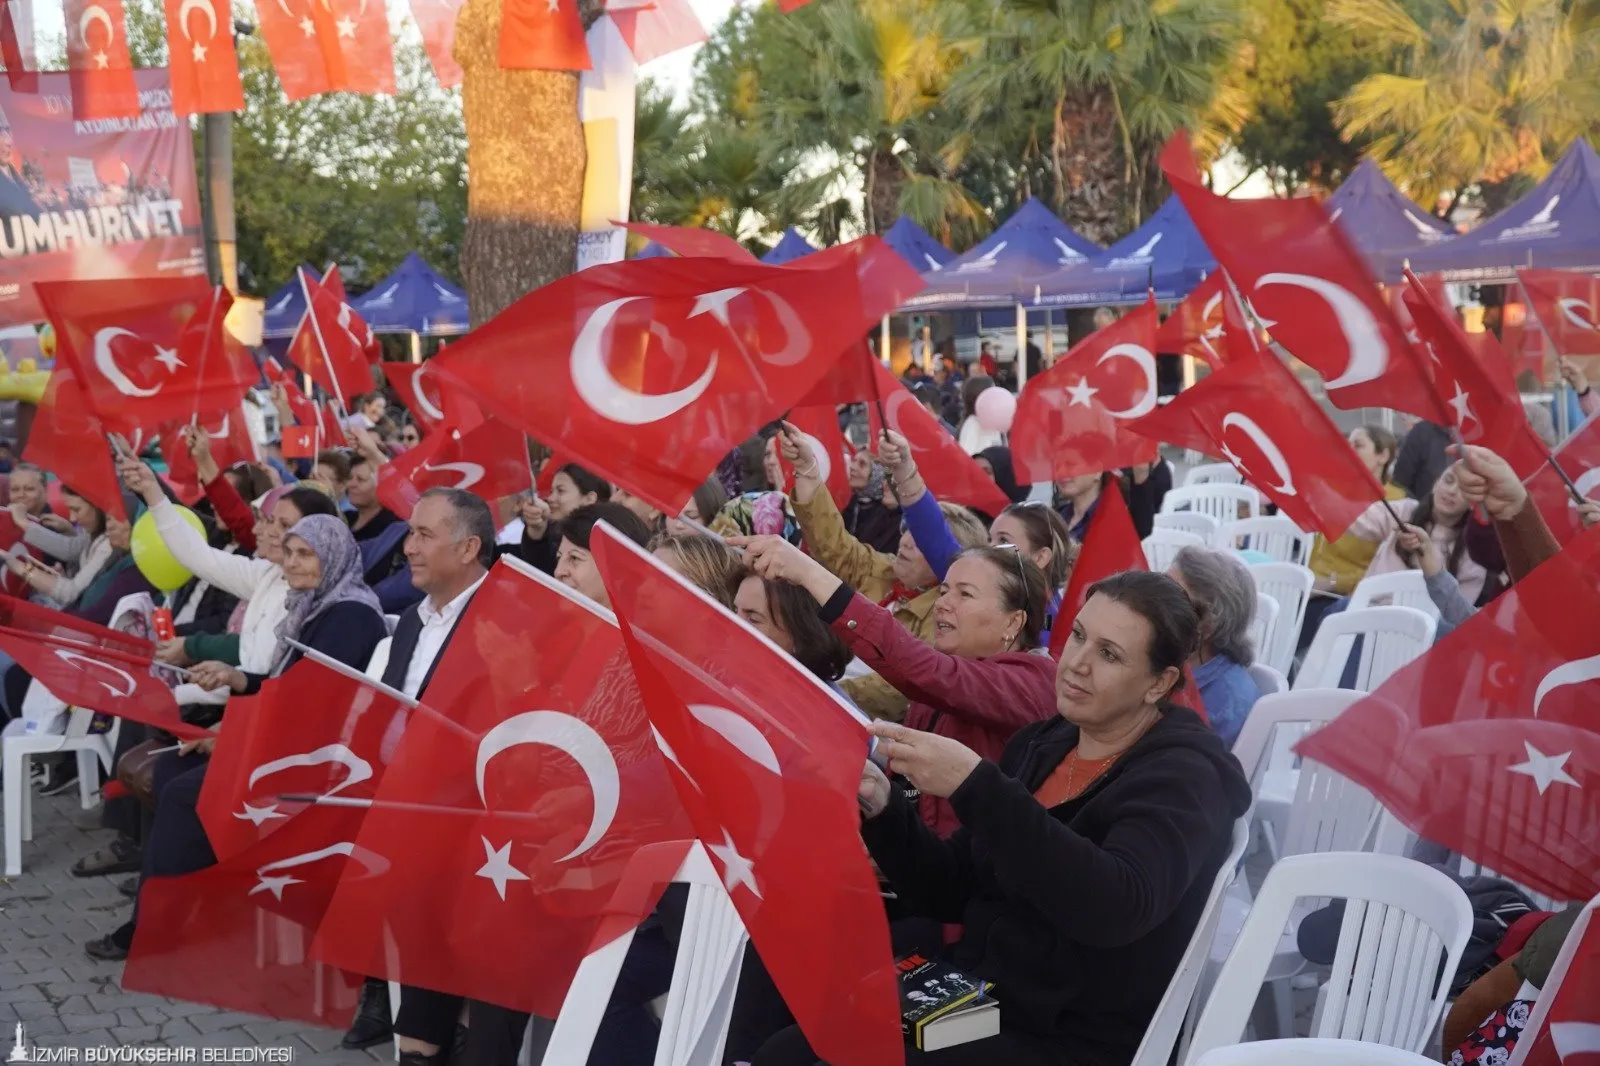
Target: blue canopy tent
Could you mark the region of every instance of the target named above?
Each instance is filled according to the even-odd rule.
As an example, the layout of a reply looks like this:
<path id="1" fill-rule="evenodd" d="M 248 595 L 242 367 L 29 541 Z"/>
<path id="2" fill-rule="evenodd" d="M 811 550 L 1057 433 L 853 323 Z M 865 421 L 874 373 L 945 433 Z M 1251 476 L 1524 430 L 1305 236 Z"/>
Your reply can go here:
<path id="1" fill-rule="evenodd" d="M 1508 282 L 1514 280 L 1517 267 L 1529 267 L 1586 270 L 1600 269 L 1600 157 L 1586 141 L 1575 141 L 1546 178 L 1526 196 L 1464 235 L 1412 248 L 1406 256 L 1415 273 L 1442 273 L 1448 282 Z"/>
<path id="2" fill-rule="evenodd" d="M 447 281 L 414 252 L 408 254 L 395 271 L 375 284 L 368 292 L 350 301 L 353 307 L 375 332 L 405 332 L 423 336 L 453 336 L 465 333 L 469 327 L 466 293 Z"/>
<path id="3" fill-rule="evenodd" d="M 793 227 L 786 229 L 776 246 L 760 258 L 761 262 L 770 265 L 782 265 L 818 250 Z"/>
<path id="4" fill-rule="evenodd" d="M 299 279 L 297 274 L 276 291 L 266 300 L 263 319 L 263 339 L 286 339 L 292 337 L 306 309 L 306 303 Z M 308 263 L 302 263 L 303 268 L 314 272 L 315 276 L 320 277 L 321 273 Z"/>
<path id="5" fill-rule="evenodd" d="M 1181 300 L 1217 265 L 1176 196 L 1163 203 L 1143 224 L 1109 248 L 1084 261 L 1057 268 L 1031 280 L 1037 288 L 1032 301 L 1035 306 L 1075 306 L 1131 304 L 1142 302 L 1153 287 L 1158 300 L 1166 302 Z"/>
<path id="6" fill-rule="evenodd" d="M 939 271 L 956 256 L 951 250 L 936 240 L 911 218 L 903 215 L 880 236 L 898 254 L 918 271 L 929 273 Z"/>
<path id="7" fill-rule="evenodd" d="M 1366 258 L 1375 275 L 1385 279 L 1399 279 L 1405 260 L 1420 246 L 1429 246 L 1455 236 L 1449 224 L 1426 211 L 1398 190 L 1374 161 L 1367 159 L 1362 161 L 1325 203 L 1328 212 Z"/>
<path id="8" fill-rule="evenodd" d="M 1013 305 L 1033 296 L 1033 288 L 1026 279 L 1099 254 L 1102 249 L 1073 231 L 1036 198 L 1029 198 L 1017 211 L 982 242 L 948 262 L 938 272 L 924 272 L 930 286 L 904 305 L 903 310 L 951 310 L 972 307 L 995 307 Z"/>
<path id="9" fill-rule="evenodd" d="M 638 253 L 630 258 L 637 259 L 648 259 L 664 257 L 672 257 L 673 253 L 655 241 L 649 241 L 642 247 Z"/>

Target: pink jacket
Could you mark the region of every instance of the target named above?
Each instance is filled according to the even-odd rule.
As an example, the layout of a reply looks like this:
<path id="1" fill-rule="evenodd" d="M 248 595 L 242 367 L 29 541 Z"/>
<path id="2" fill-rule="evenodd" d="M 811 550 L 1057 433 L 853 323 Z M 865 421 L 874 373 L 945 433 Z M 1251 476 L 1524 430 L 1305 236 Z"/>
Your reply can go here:
<path id="1" fill-rule="evenodd" d="M 861 660 L 911 701 L 903 724 L 959 741 L 986 759 L 997 763 L 1007 743 L 1020 728 L 1056 714 L 1054 682 L 1055 663 L 1046 654 L 1013 652 L 975 659 L 943 653 L 922 642 L 886 611 L 857 593 L 831 626 Z M 919 800 L 919 815 L 943 838 L 960 825 L 948 800 L 923 795 Z"/>
<path id="2" fill-rule="evenodd" d="M 1410 569 L 1399 553 L 1394 541 L 1395 523 L 1383 502 L 1373 504 L 1354 521 L 1348 532 L 1368 541 L 1382 541 L 1366 572 L 1367 577 Z M 1489 573 L 1463 551 L 1454 575 L 1467 602 L 1475 603 L 1482 591 Z M 1431 530 L 1431 537 L 1441 558 L 1447 560 L 1463 527 L 1436 525 Z M 1400 499 L 1389 503 L 1402 520 L 1409 521 L 1419 504 L 1415 499 Z"/>

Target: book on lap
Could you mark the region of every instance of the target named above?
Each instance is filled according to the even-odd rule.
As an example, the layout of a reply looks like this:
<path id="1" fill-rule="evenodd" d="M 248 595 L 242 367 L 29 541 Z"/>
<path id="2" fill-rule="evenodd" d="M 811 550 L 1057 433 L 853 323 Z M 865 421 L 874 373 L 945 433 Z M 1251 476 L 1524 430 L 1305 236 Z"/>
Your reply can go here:
<path id="1" fill-rule="evenodd" d="M 900 987 L 903 1033 L 918 1050 L 933 1051 L 993 1036 L 999 1032 L 999 1004 L 989 996 L 993 984 L 965 974 L 948 964 L 912 953 L 897 960 Z"/>

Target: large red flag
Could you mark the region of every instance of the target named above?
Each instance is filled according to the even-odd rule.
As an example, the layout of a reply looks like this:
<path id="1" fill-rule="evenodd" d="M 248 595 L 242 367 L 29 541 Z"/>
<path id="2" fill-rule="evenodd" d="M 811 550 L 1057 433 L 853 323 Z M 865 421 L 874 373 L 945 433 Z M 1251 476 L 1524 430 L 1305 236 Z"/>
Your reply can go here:
<path id="1" fill-rule="evenodd" d="M 67 57 L 72 96 L 73 116 L 75 120 L 134 118 L 142 112 L 129 48 L 122 0 L 64 0 L 67 41 Z"/>
<path id="2" fill-rule="evenodd" d="M 223 324 L 233 298 L 223 287 L 208 288 L 201 279 L 121 279 L 108 281 L 41 282 L 34 285 L 40 301 L 56 330 L 59 357 L 74 369 L 91 410 L 112 432 L 155 434 L 163 423 L 237 408 L 245 392 L 260 379 L 253 360 Z"/>
<path id="3" fill-rule="evenodd" d="M 180 115 L 241 110 L 244 105 L 234 34 L 231 0 L 164 0 L 169 48 L 169 63 L 173 112 Z"/>
<path id="4" fill-rule="evenodd" d="M 1127 570 L 1148 570 L 1146 556 L 1120 489 L 1114 485 L 1101 493 L 1076 561 L 1070 574 L 1061 605 L 1052 627 L 1050 649 L 1051 656 L 1059 660 L 1077 614 L 1081 610 L 1089 588 L 1098 581 Z"/>
<path id="5" fill-rule="evenodd" d="M 208 730 L 183 723 L 170 688 L 151 675 L 154 647 L 150 642 L 22 600 L 0 596 L 0 647 L 52 694 L 67 704 L 138 721 L 186 738 L 210 735 Z"/>
<path id="6" fill-rule="evenodd" d="M 424 46 L 441 87 L 450 88 L 461 84 L 463 73 L 453 54 L 456 25 L 463 0 L 410 0 L 410 10 L 421 34 Z"/>
<path id="7" fill-rule="evenodd" d="M 691 832 L 651 733 L 614 619 L 606 612 L 542 574 L 501 562 L 480 587 L 445 651 L 384 779 L 357 841 L 362 849 L 388 857 L 389 873 L 382 881 L 356 878 L 341 885 L 319 934 L 318 957 L 357 971 L 416 983 L 554 1017 L 582 958 L 646 916 L 686 855 Z"/>
<path id="8" fill-rule="evenodd" d="M 638 65 L 642 65 L 658 57 L 701 43 L 707 39 L 706 29 L 687 0 L 651 0 L 651 2 L 631 6 L 607 5 L 607 11 Z"/>
<path id="9" fill-rule="evenodd" d="M 1547 462 L 1525 483 L 1530 497 L 1539 508 L 1542 516 L 1559 542 L 1564 544 L 1575 536 L 1582 528 L 1576 503 L 1562 478 Z M 1555 458 L 1567 476 L 1573 480 L 1580 494 L 1589 499 L 1600 500 L 1600 418 L 1591 418 L 1567 439 L 1555 453 Z"/>
<path id="10" fill-rule="evenodd" d="M 371 390 L 372 384 L 367 348 L 371 331 L 357 313 L 340 298 L 342 282 L 334 292 L 303 266 L 296 270 L 308 306 L 289 345 L 287 356 L 318 385 L 336 397 L 341 405 L 348 408 L 361 395 Z M 336 280 L 337 272 L 329 271 Z"/>
<path id="11" fill-rule="evenodd" d="M 454 427 L 443 427 L 425 437 L 420 443 L 379 469 L 378 497 L 385 507 L 407 519 L 422 493 L 433 487 L 463 488 L 491 501 L 530 490 L 534 484 L 524 433 L 497 419 L 490 419 L 465 434 Z"/>
<path id="12" fill-rule="evenodd" d="M 880 363 L 874 362 L 875 388 L 881 392 L 881 410 L 891 429 L 905 436 L 916 458 L 918 470 L 928 489 L 940 501 L 960 504 L 997 517 L 1011 501 L 986 472 L 960 448 L 958 443 L 934 416 Z M 878 404 L 873 404 L 868 410 L 872 441 L 881 440 L 883 427 Z"/>
<path id="13" fill-rule="evenodd" d="M 1248 351 L 1258 350 L 1260 346 L 1242 310 L 1233 296 L 1223 271 L 1217 270 L 1208 277 L 1170 314 L 1157 331 L 1155 350 L 1161 353 L 1190 355 L 1201 359 L 1214 369 L 1219 368 L 1229 360 L 1230 344 Z"/>
<path id="14" fill-rule="evenodd" d="M 896 1063 L 903 1057 L 893 961 L 881 896 L 859 836 L 858 784 L 870 748 L 864 725 L 831 690 L 734 615 L 729 614 L 637 546 L 601 525 L 590 545 L 615 608 L 650 721 L 669 763 L 673 784 L 777 988 L 819 1057 L 838 1066 Z"/>
<path id="15" fill-rule="evenodd" d="M 1264 351 L 1232 360 L 1166 405 L 1136 421 L 1132 428 L 1156 440 L 1223 457 L 1300 527 L 1336 540 L 1369 505 L 1384 498 L 1381 488 L 1329 417 L 1275 353 Z"/>
<path id="16" fill-rule="evenodd" d="M 786 420 L 802 434 L 811 450 L 818 468 L 817 474 L 841 511 L 849 502 L 853 494 L 849 481 L 848 469 L 850 454 L 838 422 L 838 414 L 833 406 L 801 406 L 790 411 Z M 793 468 L 782 458 L 780 449 L 780 461 L 789 484 L 793 483 Z"/>
<path id="17" fill-rule="evenodd" d="M 1520 269 L 1517 274 L 1531 312 L 1529 326 L 1545 334 L 1559 355 L 1600 356 L 1600 279 L 1588 272 L 1558 270 Z"/>
<path id="18" fill-rule="evenodd" d="M 1540 999 L 1551 997 L 1542 1028 L 1525 1031 L 1522 1039 L 1530 1043 L 1526 1049 L 1519 1045 L 1516 1051 L 1522 1066 L 1600 1066 L 1600 921 L 1596 918 L 1597 902 L 1591 899 L 1568 933 L 1568 943 L 1563 945 L 1562 952 L 1571 951 L 1566 971 L 1557 988 L 1548 981 L 1540 991 Z"/>
<path id="19" fill-rule="evenodd" d="M 834 405 L 872 402 L 878 398 L 878 385 L 875 379 L 880 363 L 868 342 L 862 341 L 849 347 L 844 355 L 832 365 L 830 370 L 801 400 L 796 406 Z"/>
<path id="20" fill-rule="evenodd" d="M 102 511 L 127 519 L 126 509 L 107 438 L 107 428 L 90 412 L 84 390 L 70 367 L 58 362 L 35 414 L 23 453 L 24 460 L 50 472 Z"/>
<path id="21" fill-rule="evenodd" d="M 387 381 L 409 413 L 423 428 L 431 431 L 445 424 L 447 401 L 439 384 L 428 371 L 430 363 L 421 364 L 386 362 L 382 366 Z"/>
<path id="22" fill-rule="evenodd" d="M 1431 387 L 1430 377 L 1405 337 L 1404 329 L 1378 290 L 1360 254 L 1318 201 L 1310 198 L 1236 200 L 1215 195 L 1203 186 L 1195 169 L 1186 132 L 1180 131 L 1169 141 L 1161 156 L 1162 169 L 1206 244 L 1249 301 L 1273 339 L 1325 377 L 1330 401 L 1342 409 L 1377 405 L 1407 412 L 1439 424 L 1450 424 Z"/>
<path id="23" fill-rule="evenodd" d="M 600 265 L 568 276 L 524 297 L 431 361 L 438 379 L 465 392 L 485 409 L 668 514 L 676 514 L 729 450 L 799 401 L 873 322 L 922 285 L 921 278 L 876 237 L 808 256 L 804 264 L 779 267 L 709 258 L 657 258 Z"/>
<path id="24" fill-rule="evenodd" d="M 1362 700 L 1296 746 L 1298 751 L 1366 787 L 1410 829 L 1512 880 L 1559 899 L 1587 899 L 1600 892 L 1600 720 L 1594 713 L 1600 694 L 1600 528 L 1582 534 Z"/>
<path id="25" fill-rule="evenodd" d="M 1018 483 L 1031 484 L 1154 462 L 1159 458 L 1155 442 L 1131 430 L 1130 423 L 1154 410 L 1157 404 L 1156 343 L 1157 312 L 1152 299 L 1112 325 L 1090 334 L 1045 372 L 1028 380 L 1019 399 L 1009 438 Z"/>
<path id="26" fill-rule="evenodd" d="M 243 852 L 306 812 L 306 804 L 282 800 L 281 796 L 336 796 L 348 800 L 371 799 L 405 724 L 412 702 L 351 672 L 333 668 L 318 659 L 305 658 L 279 677 L 268 680 L 255 696 L 232 698 L 202 789 L 198 811 L 215 854 L 223 861 Z"/>
<path id="27" fill-rule="evenodd" d="M 756 257 L 733 238 L 717 231 L 698 227 L 673 226 L 644 222 L 616 222 L 615 224 L 640 235 L 681 256 L 722 258 L 737 261 L 756 261 Z"/>
<path id="28" fill-rule="evenodd" d="M 1519 393 L 1509 371 L 1509 364 L 1490 333 L 1477 334 L 1476 343 L 1461 327 L 1452 309 L 1442 306 L 1408 268 L 1404 299 L 1421 342 L 1420 348 L 1431 358 L 1435 391 L 1452 416 L 1446 427 L 1453 427 L 1467 443 L 1489 448 L 1507 461 L 1520 477 L 1529 477 L 1547 458 L 1546 448 L 1530 427 Z"/>
<path id="29" fill-rule="evenodd" d="M 589 70 L 592 66 L 576 0 L 505 0 L 498 56 L 499 65 L 506 69 Z"/>
<path id="30" fill-rule="evenodd" d="M 259 456 L 242 407 L 222 414 L 196 419 L 192 424 L 196 430 L 205 433 L 212 458 L 219 470 L 225 471 L 237 463 L 259 461 Z M 168 466 L 166 480 L 184 503 L 191 504 L 201 498 L 204 487 L 200 482 L 198 470 L 181 433 L 192 423 L 170 423 L 161 430 L 160 441 L 161 453 Z"/>
<path id="31" fill-rule="evenodd" d="M 261 30 L 285 94 L 292 100 L 333 91 L 392 94 L 395 90 L 395 78 L 385 5 L 361 0 L 275 0 L 258 6 Z"/>
<path id="32" fill-rule="evenodd" d="M 38 67 L 34 39 L 33 0 L 0 0 L 0 60 L 4 61 L 8 84 L 15 93 L 37 93 L 39 88 Z"/>

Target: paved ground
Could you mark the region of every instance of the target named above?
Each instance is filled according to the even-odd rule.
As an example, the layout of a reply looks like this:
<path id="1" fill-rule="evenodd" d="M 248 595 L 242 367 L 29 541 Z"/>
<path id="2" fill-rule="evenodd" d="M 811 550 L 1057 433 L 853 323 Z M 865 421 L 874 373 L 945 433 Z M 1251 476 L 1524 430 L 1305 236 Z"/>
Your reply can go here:
<path id="1" fill-rule="evenodd" d="M 122 990 L 119 984 L 121 965 L 92 961 L 83 951 L 84 942 L 109 932 L 125 919 L 131 904 L 114 887 L 121 877 L 77 879 L 68 870 L 74 861 L 110 840 L 107 832 L 81 830 L 72 824 L 78 800 L 75 789 L 70 796 L 34 799 L 35 840 L 23 848 L 24 873 L 16 879 L 0 879 L 0 1059 L 10 1051 L 17 1021 L 23 1025 L 28 1043 L 41 1048 L 146 1045 L 165 1047 L 230 1048 L 291 1048 L 296 1066 L 369 1066 L 393 1060 L 389 1044 L 363 1053 L 338 1049 L 340 1033 Z"/>

